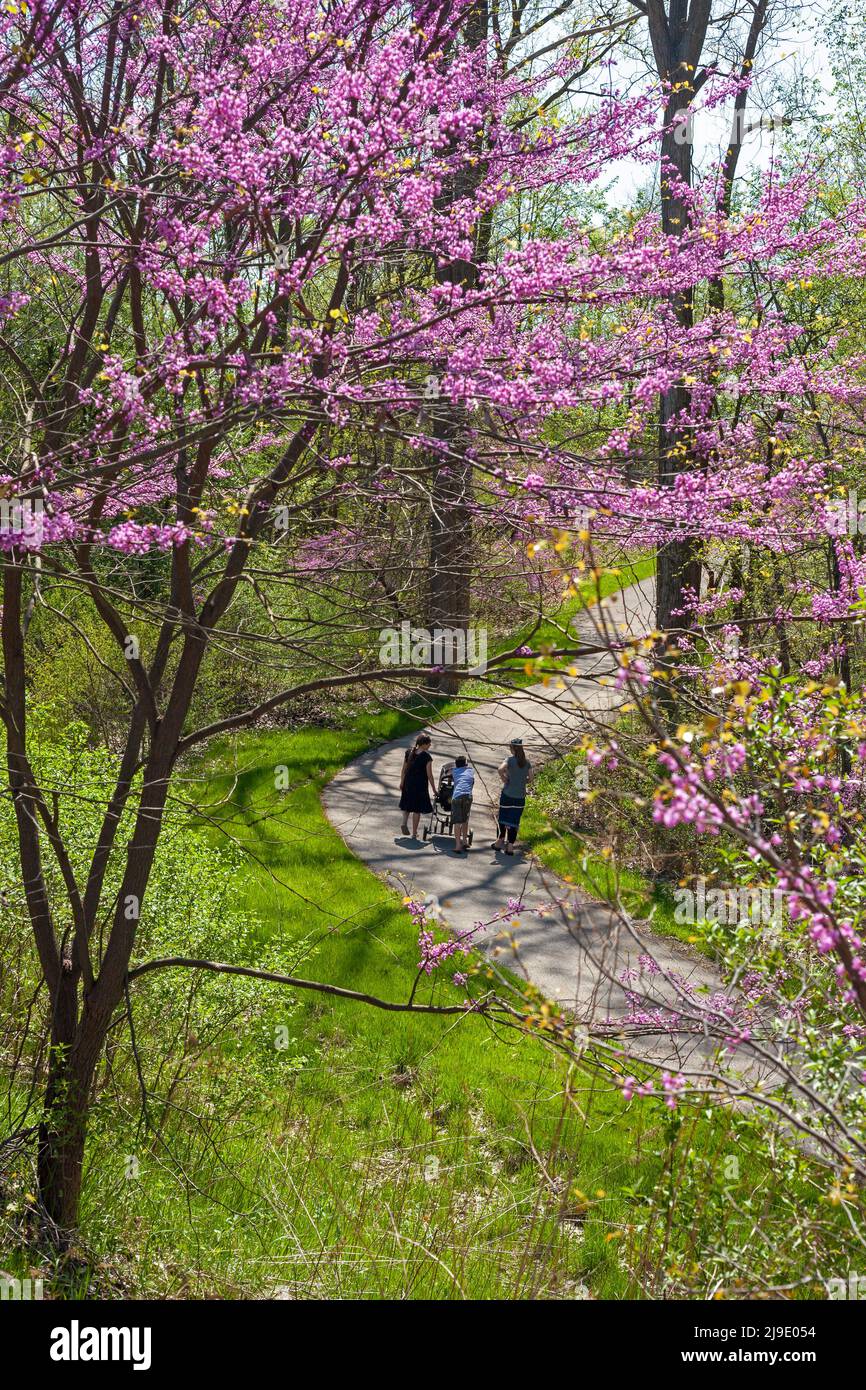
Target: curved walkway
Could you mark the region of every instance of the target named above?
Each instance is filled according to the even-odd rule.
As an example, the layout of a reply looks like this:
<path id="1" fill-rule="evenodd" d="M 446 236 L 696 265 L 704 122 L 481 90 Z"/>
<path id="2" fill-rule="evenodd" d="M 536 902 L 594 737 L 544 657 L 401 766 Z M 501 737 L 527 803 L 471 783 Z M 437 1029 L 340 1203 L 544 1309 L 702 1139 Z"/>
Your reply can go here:
<path id="1" fill-rule="evenodd" d="M 538 686 L 487 701 L 431 726 L 435 777 L 442 762 L 465 752 L 477 772 L 471 821 L 475 840 L 467 856 L 455 856 L 446 837 L 415 841 L 401 835 L 398 804 L 401 762 L 412 735 L 376 747 L 352 762 L 332 780 L 322 795 L 327 816 L 354 853 L 382 878 L 405 893 L 437 901 L 448 924 L 462 931 L 507 913 L 508 900 L 520 900 L 519 927 L 513 928 L 513 913 L 487 929 L 479 945 L 534 982 L 549 998 L 574 1011 L 585 1025 L 626 1018 L 632 1006 L 622 982 L 623 972 L 631 971 L 630 988 L 639 992 L 643 1009 L 676 1007 L 682 988 L 704 992 L 721 987 L 712 965 L 678 942 L 638 926 L 641 944 L 622 928 L 611 908 L 569 885 L 519 850 L 512 858 L 489 849 L 495 830 L 493 811 L 500 787 L 497 771 L 512 736 L 521 735 L 534 765 L 568 748 L 580 733 L 611 714 L 621 697 L 598 679 L 613 668 L 607 656 L 587 655 L 574 663 L 580 673 L 562 688 Z M 646 580 L 603 601 L 605 622 L 620 632 L 638 635 L 653 629 L 654 580 Z M 670 1039 L 650 1027 L 635 1050 L 658 1063 L 699 1065 L 704 1046 L 693 1038 Z M 578 634 L 590 644 L 599 642 L 592 618 L 584 612 L 577 621 Z M 661 973 L 646 965 L 649 952 Z"/>

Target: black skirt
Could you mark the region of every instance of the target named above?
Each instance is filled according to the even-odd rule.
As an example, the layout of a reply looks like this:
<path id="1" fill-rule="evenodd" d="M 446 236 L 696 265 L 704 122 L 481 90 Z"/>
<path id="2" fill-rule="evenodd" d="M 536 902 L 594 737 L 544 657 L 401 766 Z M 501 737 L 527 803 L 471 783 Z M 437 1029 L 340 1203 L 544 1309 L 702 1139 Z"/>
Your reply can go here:
<path id="1" fill-rule="evenodd" d="M 432 810 L 427 779 L 427 767 L 432 761 L 431 755 L 425 751 L 415 755 L 406 773 L 399 806 L 404 813 L 429 814 Z"/>

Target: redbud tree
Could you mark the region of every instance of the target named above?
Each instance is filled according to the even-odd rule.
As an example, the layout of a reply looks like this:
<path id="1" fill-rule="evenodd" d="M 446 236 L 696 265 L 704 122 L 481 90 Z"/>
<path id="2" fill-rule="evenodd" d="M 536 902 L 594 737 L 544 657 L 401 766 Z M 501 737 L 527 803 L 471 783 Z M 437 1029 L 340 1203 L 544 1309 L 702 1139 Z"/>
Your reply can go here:
<path id="1" fill-rule="evenodd" d="M 683 236 L 667 237 L 649 215 L 597 233 L 580 217 L 581 199 L 621 156 L 654 164 L 667 96 L 657 90 L 626 99 L 604 75 L 600 96 L 576 118 L 550 118 L 549 93 L 566 88 L 587 58 L 553 44 L 546 66 L 515 63 L 467 5 L 433 2 L 409 8 L 382 0 L 186 3 L 69 3 L 4 15 L 4 136 L 0 154 L 0 356 L 3 366 L 3 491 L 13 506 L 3 533 L 3 723 L 26 910 L 46 994 L 49 1037 L 36 1139 L 40 1209 L 58 1234 L 76 1224 L 91 1086 L 110 1030 L 128 1004 L 129 985 L 160 966 L 136 954 L 148 913 L 148 887 L 178 766 L 194 750 L 310 693 L 412 678 L 417 672 L 381 668 L 357 634 L 357 569 L 388 577 L 376 547 L 412 539 L 431 500 L 466 531 L 534 544 L 587 509 L 603 514 L 614 536 L 637 546 L 723 531 L 745 512 L 767 524 L 803 509 L 802 478 L 791 462 L 765 463 L 763 422 L 717 407 L 727 388 L 780 400 L 785 430 L 796 431 L 811 393 L 846 389 L 839 368 L 793 350 L 799 329 L 775 308 L 683 318 L 677 299 L 725 276 L 817 274 L 856 239 L 858 227 L 808 219 L 809 187 L 769 180 L 750 215 L 733 222 L 703 188 L 678 190 L 691 215 Z M 44 786 L 27 723 L 42 611 L 60 614 L 85 649 L 95 628 L 113 645 L 124 710 L 112 737 L 114 771 L 86 854 L 66 834 L 63 788 Z M 196 696 L 210 665 L 227 649 L 237 661 L 266 655 L 281 673 L 277 691 L 242 704 L 227 689 L 219 716 L 201 719 Z M 699 463 L 669 486 L 656 486 L 659 397 L 682 402 L 665 423 Z M 563 188 L 573 197 L 559 235 L 527 236 L 514 208 Z M 363 587 L 366 631 L 402 602 L 399 579 Z M 465 572 L 439 587 L 439 612 L 466 623 Z M 558 561 L 546 578 L 571 593 L 578 571 Z M 285 595 L 311 596 L 299 633 Z"/>
<path id="2" fill-rule="evenodd" d="M 9 426 L 4 439 L 5 494 L 15 502 L 3 534 L 3 715 L 26 908 L 47 993 L 50 1039 L 38 1144 L 39 1198 L 45 1214 L 61 1233 L 76 1223 L 90 1084 L 128 981 L 177 760 L 216 732 L 251 724 L 265 711 L 256 705 L 195 728 L 190 712 L 203 668 L 222 631 L 240 639 L 228 616 L 242 584 L 259 585 L 277 540 L 292 554 L 327 529 L 308 521 L 355 492 L 382 504 L 455 468 L 452 433 L 429 426 L 424 383 L 436 373 L 437 395 L 462 407 L 458 353 L 471 343 L 473 372 L 488 354 L 501 358 L 497 314 L 509 338 L 528 295 L 475 264 L 477 233 L 519 189 L 590 177 L 613 152 L 629 146 L 640 113 L 611 101 L 579 130 L 541 140 L 507 120 L 514 103 L 537 102 L 541 76 L 511 78 L 486 44 L 464 42 L 466 9 L 459 5 L 335 4 L 229 2 L 225 4 L 68 4 L 6 13 L 2 166 L 2 351 Z M 116 775 L 85 863 L 69 846 L 58 792 L 44 788 L 31 754 L 25 698 L 31 678 L 33 613 L 73 591 L 117 646 L 126 712 L 116 748 Z M 314 685 L 368 682 L 377 674 L 363 657 L 330 665 L 311 641 L 271 707 Z M 398 471 L 380 445 L 383 435 L 405 442 Z M 278 615 L 266 638 L 281 648 Z"/>

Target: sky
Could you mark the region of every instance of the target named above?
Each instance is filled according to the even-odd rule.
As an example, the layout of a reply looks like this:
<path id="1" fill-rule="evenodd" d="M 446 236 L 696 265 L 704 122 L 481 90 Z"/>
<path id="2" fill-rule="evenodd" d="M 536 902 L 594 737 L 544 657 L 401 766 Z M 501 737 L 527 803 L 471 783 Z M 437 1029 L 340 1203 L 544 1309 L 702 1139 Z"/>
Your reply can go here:
<path id="1" fill-rule="evenodd" d="M 816 6 L 781 38 L 767 44 L 756 66 L 756 90 L 747 103 L 745 125 L 757 127 L 746 138 L 738 169 L 738 179 L 757 169 L 764 170 L 770 167 L 786 134 L 783 128 L 771 124 L 772 115 L 785 115 L 784 91 L 800 85 L 815 93 L 818 111 L 809 104 L 809 120 L 820 112 L 830 117 L 833 109 L 833 81 L 829 52 L 822 36 L 822 17 Z M 700 93 L 694 124 L 694 162 L 698 174 L 717 163 L 728 142 L 732 117 L 732 101 L 707 111 L 700 110 Z M 639 191 L 646 188 L 658 173 L 635 161 L 622 160 L 611 166 L 609 198 L 617 207 L 631 204 Z M 643 85 L 647 77 L 637 60 L 620 58 L 614 70 L 614 83 L 627 90 Z"/>

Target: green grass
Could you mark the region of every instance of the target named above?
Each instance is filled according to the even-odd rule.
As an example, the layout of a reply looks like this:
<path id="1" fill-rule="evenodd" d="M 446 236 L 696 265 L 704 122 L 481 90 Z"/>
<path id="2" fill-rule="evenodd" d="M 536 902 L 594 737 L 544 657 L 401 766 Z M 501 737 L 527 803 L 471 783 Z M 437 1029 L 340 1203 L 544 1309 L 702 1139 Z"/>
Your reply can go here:
<path id="1" fill-rule="evenodd" d="M 279 1280 L 301 1295 L 411 1299 L 572 1297 L 586 1287 L 595 1298 L 635 1298 L 692 1279 L 701 1287 L 701 1250 L 749 1240 L 757 1209 L 768 1232 L 786 1225 L 785 1203 L 813 1196 L 807 1184 L 779 1178 L 740 1116 L 704 1105 L 663 1118 L 653 1105 L 625 1104 L 615 1081 L 578 1066 L 570 1071 L 535 1038 L 496 1034 L 478 1017 L 452 1021 L 394 1015 L 301 993 L 291 1014 L 297 1056 L 278 1104 L 281 1124 L 256 1142 L 253 1184 L 272 1143 L 282 1143 L 291 1191 L 281 1190 L 266 1247 L 283 1244 Z M 209 749 L 207 800 L 220 822 L 198 832 L 217 839 L 228 832 L 249 854 L 237 888 L 267 957 L 268 942 L 296 943 L 308 976 L 394 1000 L 407 998 L 418 970 L 415 931 L 400 899 L 355 858 L 324 816 L 319 794 L 334 774 L 372 745 L 418 728 L 422 711 L 361 716 L 346 728 L 270 733 Z M 628 871 L 615 878 L 606 860 L 587 856 L 544 824 L 540 804 L 530 804 L 524 824 L 535 849 L 558 872 L 603 897 L 617 890 L 644 916 L 654 905 L 656 926 L 682 934 L 663 889 Z M 738 1153 L 743 1175 L 732 1203 L 723 1186 L 724 1157 Z M 426 982 L 418 998 L 450 1001 L 463 993 L 446 980 Z M 440 716 L 463 707 L 463 699 L 437 702 Z M 632 568 L 628 582 L 652 572 L 650 560 Z M 275 791 L 276 767 L 286 768 L 288 787 Z M 618 576 L 604 576 L 602 594 L 617 588 Z M 262 1097 L 265 1125 L 277 1099 Z"/>
<path id="2" fill-rule="evenodd" d="M 587 1074 L 577 1080 L 579 1106 L 563 1100 L 564 1066 L 533 1039 L 497 1036 L 478 1018 L 454 1020 L 383 1014 L 360 1005 L 301 995 L 291 1027 L 309 1060 L 291 1075 L 292 1104 L 299 1116 L 316 1116 L 317 1143 L 301 1165 L 308 1183 L 340 1189 L 328 1209 L 327 1230 L 345 1225 L 359 1197 L 346 1174 L 375 1173 L 386 1152 L 395 1171 L 381 1181 L 381 1195 L 364 1210 L 364 1239 L 379 1251 L 400 1245 L 388 1223 L 387 1209 L 409 1211 L 414 1240 L 440 1228 L 448 1233 L 444 1246 L 460 1258 L 459 1278 L 447 1258 L 443 1269 L 430 1254 L 429 1242 L 402 1251 L 412 1270 L 414 1297 L 531 1297 L 582 1281 L 596 1293 L 623 1297 L 628 1286 L 612 1240 L 623 1228 L 642 1133 L 617 1092 L 596 1087 Z M 237 887 L 266 952 L 269 937 L 298 943 L 309 976 L 394 1000 L 406 1000 L 416 976 L 417 945 L 411 921 L 399 898 L 353 857 L 324 816 L 318 795 L 329 779 L 376 738 L 397 737 L 411 721 L 396 713 L 358 720 L 350 729 L 275 733 L 210 750 L 207 801 L 212 808 L 231 791 L 231 803 L 214 812 L 221 825 L 200 832 L 217 840 L 226 833 L 252 855 Z M 406 1269 L 396 1261 L 361 1259 L 356 1276 L 342 1275 L 356 1296 L 405 1294 Z M 447 981 L 425 985 L 418 998 L 451 1002 L 464 994 Z M 289 790 L 274 791 L 275 767 L 289 768 Z M 653 1156 L 642 1154 L 640 1179 L 652 1185 Z M 425 1163 L 438 1158 L 440 1177 L 425 1181 Z M 526 1238 L 541 1242 L 543 1255 L 526 1256 Z M 559 1219 L 579 1208 L 580 1241 L 575 1239 L 576 1219 Z M 317 1243 L 311 1223 L 301 1217 L 306 1239 Z M 290 1282 L 304 1279 L 303 1269 L 293 1268 Z"/>
<path id="3" fill-rule="evenodd" d="M 408 1260 L 414 1297 L 530 1297 L 585 1283 L 596 1296 L 625 1297 L 631 1288 L 616 1251 L 637 1185 L 651 1189 L 662 1154 L 644 1143 L 642 1116 L 627 1111 L 617 1090 L 597 1085 L 588 1072 L 571 1079 L 579 1098 L 566 1099 L 564 1065 L 534 1039 L 497 1036 L 479 1019 L 442 1020 L 395 1015 L 302 993 L 291 1027 L 308 1061 L 291 1075 L 292 1105 L 302 1117 L 315 1117 L 316 1144 L 300 1165 L 308 1181 L 332 1193 L 327 1208 L 327 1232 L 351 1227 L 377 1255 L 362 1258 L 344 1286 L 359 1296 L 405 1296 Z M 407 710 L 360 716 L 348 728 L 276 732 L 210 747 L 208 753 L 205 822 L 200 832 L 217 843 L 227 836 L 248 854 L 238 891 L 266 956 L 270 938 L 298 946 L 299 973 L 392 1000 L 406 1000 L 417 975 L 417 941 L 411 921 L 400 899 L 351 854 L 323 813 L 319 793 L 339 770 L 366 750 L 475 703 L 472 696 L 415 699 Z M 375 1167 L 389 1153 L 396 1172 L 380 1184 L 390 1200 L 366 1207 L 362 1226 L 351 1217 L 360 1197 L 358 1175 Z M 651 560 L 600 578 L 601 596 L 652 571 Z M 408 1210 L 417 1246 L 401 1248 L 384 1211 Z M 452 1002 L 463 995 L 446 977 L 423 985 L 418 999 Z M 308 1220 L 299 1193 L 291 1223 L 314 1248 L 320 1243 L 321 1226 Z M 441 1227 L 461 1271 L 432 1257 L 427 1234 Z M 564 626 L 597 589 L 589 584 L 560 616 Z M 559 640 L 549 623 L 533 636 L 534 645 Z M 437 1158 L 441 1177 L 427 1182 L 424 1166 Z M 538 678 L 519 669 L 509 679 L 522 686 Z M 324 1267 L 333 1279 L 340 1257 L 325 1255 Z M 541 1242 L 542 1255 L 527 1256 L 527 1239 Z M 290 1282 L 303 1285 L 305 1270 L 292 1266 Z M 274 787 L 277 768 L 283 769 L 284 791 Z"/>
<path id="4" fill-rule="evenodd" d="M 610 595 L 651 576 L 655 570 L 654 556 L 646 556 L 602 570 L 597 578 L 582 581 L 576 596 L 564 603 L 557 614 L 538 623 L 527 622 L 515 632 L 495 641 L 488 652 L 488 660 L 530 643 L 534 652 L 565 645 L 563 633 L 582 609 L 589 608 Z M 535 664 L 516 657 L 513 663 L 492 668 L 485 677 L 461 680 L 458 693 L 451 695 L 414 693 L 403 702 L 403 710 L 406 721 L 399 732 L 409 732 L 437 719 L 444 719 L 471 709 L 479 702 L 539 683 L 549 668 L 542 656 Z M 556 669 L 565 669 L 569 663 L 561 661 Z M 383 738 L 398 736 L 383 733 Z"/>
<path id="5" fill-rule="evenodd" d="M 700 1105 L 659 1122 L 658 1109 L 645 1103 L 625 1104 L 615 1081 L 579 1067 L 570 1071 L 535 1038 L 495 1034 L 477 1017 L 458 1021 L 384 1014 L 361 1005 L 301 994 L 291 1018 L 300 1060 L 279 1097 L 263 1097 L 264 1134 L 255 1144 L 258 1168 L 274 1137 L 266 1115 L 277 1102 L 283 1169 L 291 1175 L 291 1192 L 281 1191 L 270 1243 L 285 1244 L 278 1280 L 300 1294 L 366 1298 L 567 1298 L 584 1288 L 600 1298 L 642 1298 L 687 1265 L 700 1287 L 700 1250 L 704 1239 L 716 1247 L 746 1238 L 758 1208 L 769 1230 L 792 1198 L 792 1187 L 768 1166 L 740 1117 Z M 377 738 L 395 737 L 406 729 L 403 715 L 362 718 L 348 729 L 269 734 L 211 751 L 208 803 L 232 792 L 220 815 L 222 828 L 252 854 L 237 886 L 261 940 L 263 960 L 274 937 L 309 951 L 304 974 L 394 1000 L 406 999 L 416 976 L 415 929 L 398 897 L 353 857 L 324 816 L 319 796 L 330 777 Z M 724 1158 L 735 1153 L 741 1158 L 736 1203 L 724 1195 Z M 451 984 L 428 984 L 419 997 L 447 1001 L 460 996 Z M 274 793 L 274 768 L 289 769 L 289 789 Z M 677 1195 L 688 1172 L 691 1192 L 687 1202 Z"/>

